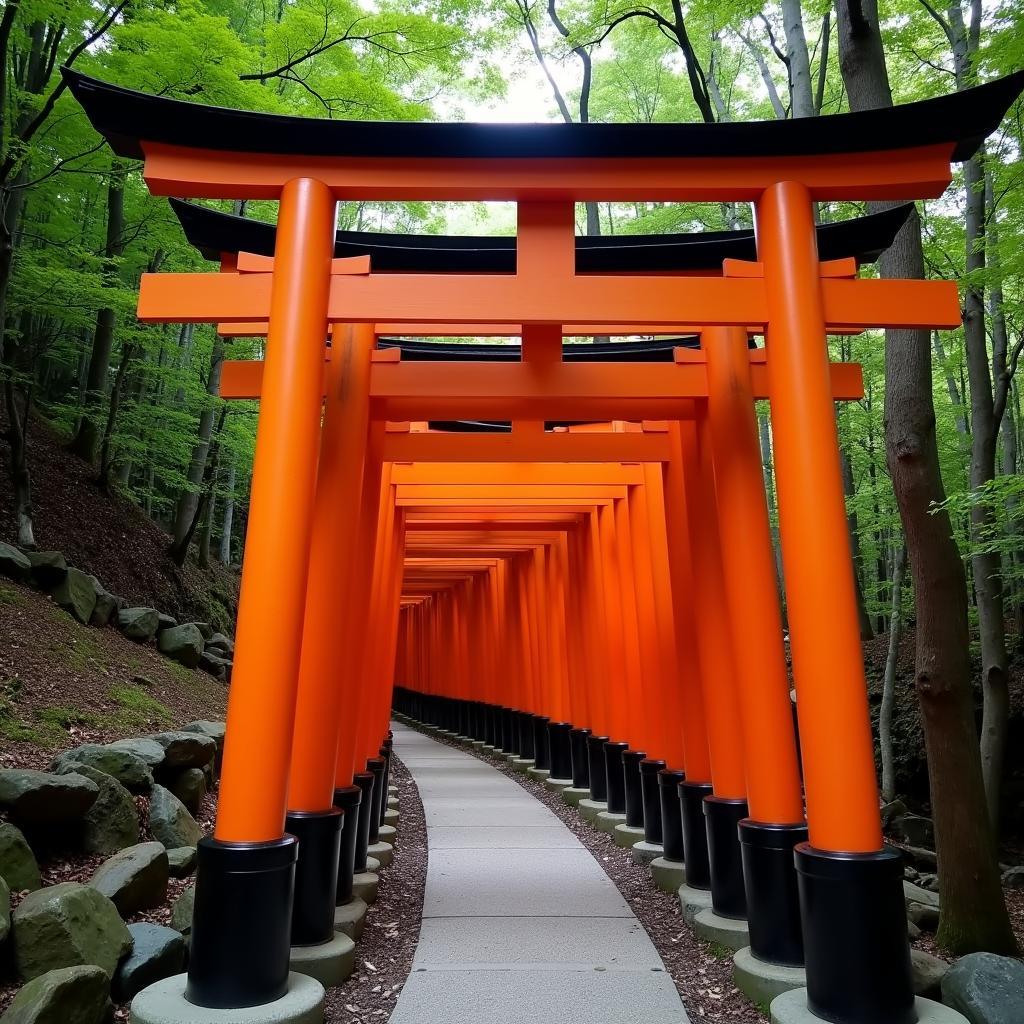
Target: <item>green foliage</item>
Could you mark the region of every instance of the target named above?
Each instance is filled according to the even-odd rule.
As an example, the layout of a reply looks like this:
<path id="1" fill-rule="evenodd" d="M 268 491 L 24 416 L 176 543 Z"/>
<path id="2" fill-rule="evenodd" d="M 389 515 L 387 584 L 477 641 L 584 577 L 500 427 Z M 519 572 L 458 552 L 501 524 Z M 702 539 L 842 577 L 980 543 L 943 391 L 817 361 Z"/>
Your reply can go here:
<path id="1" fill-rule="evenodd" d="M 140 686 L 128 683 L 111 686 L 108 692 L 110 699 L 119 709 L 114 715 L 120 725 L 126 728 L 134 728 L 169 725 L 173 719 L 171 712 L 164 704 L 152 697 Z"/>

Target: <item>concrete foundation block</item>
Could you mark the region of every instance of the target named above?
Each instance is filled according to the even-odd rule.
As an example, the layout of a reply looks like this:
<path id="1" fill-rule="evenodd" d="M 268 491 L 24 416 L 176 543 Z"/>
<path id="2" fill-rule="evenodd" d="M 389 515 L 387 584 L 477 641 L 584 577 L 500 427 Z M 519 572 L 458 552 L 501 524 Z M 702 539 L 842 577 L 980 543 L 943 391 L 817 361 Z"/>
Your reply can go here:
<path id="1" fill-rule="evenodd" d="M 393 847 L 390 843 L 379 841 L 368 846 L 368 855 L 377 860 L 381 868 L 386 868 L 392 863 L 394 855 L 393 851 Z"/>
<path id="2" fill-rule="evenodd" d="M 753 955 L 749 946 L 744 946 L 734 954 L 734 980 L 738 988 L 752 1001 L 763 1005 L 771 1003 L 776 997 L 788 991 L 806 986 L 806 968 L 773 964 L 758 959 Z"/>
<path id="3" fill-rule="evenodd" d="M 682 861 L 673 861 L 660 856 L 650 863 L 652 879 L 657 888 L 666 892 L 675 893 L 686 882 L 685 865 Z"/>
<path id="4" fill-rule="evenodd" d="M 614 835 L 615 830 L 618 825 L 624 825 L 626 820 L 626 815 L 605 810 L 598 813 L 594 821 L 595 827 L 604 832 L 610 835 Z"/>
<path id="5" fill-rule="evenodd" d="M 390 807 L 384 812 L 384 823 L 392 827 L 396 827 L 400 817 L 398 810 Z"/>
<path id="6" fill-rule="evenodd" d="M 378 874 L 380 873 L 381 865 L 379 861 L 375 858 L 368 856 L 366 860 L 366 871 Z"/>
<path id="7" fill-rule="evenodd" d="M 281 998 L 269 1004 L 241 1009 L 209 1009 L 197 1006 L 187 1001 L 184 995 L 187 977 L 183 974 L 163 979 L 138 993 L 132 1002 L 130 1012 L 130 1024 L 323 1024 L 325 995 L 324 986 L 314 978 L 302 974 L 292 973 L 289 978 L 288 992 Z"/>
<path id="8" fill-rule="evenodd" d="M 335 930 L 343 933 L 354 940 L 358 940 L 363 933 L 368 907 L 367 903 L 361 898 L 356 895 L 348 903 L 336 907 L 334 918 L 334 926 Z"/>
<path id="9" fill-rule="evenodd" d="M 712 907 L 712 896 L 710 890 L 694 888 L 684 883 L 677 890 L 683 917 L 687 924 L 692 927 L 697 914 Z"/>
<path id="10" fill-rule="evenodd" d="M 326 943 L 313 946 L 293 946 L 291 950 L 290 965 L 292 971 L 314 978 L 326 987 L 338 986 L 351 975 L 355 965 L 356 952 L 354 940 L 342 932 L 335 932 L 333 938 Z"/>
<path id="11" fill-rule="evenodd" d="M 572 786 L 572 779 L 561 779 L 549 777 L 544 780 L 544 787 L 552 792 L 560 793 Z"/>
<path id="12" fill-rule="evenodd" d="M 607 803 L 603 801 L 596 801 L 585 797 L 579 801 L 578 809 L 582 817 L 590 823 L 595 823 L 598 814 L 607 810 Z"/>
<path id="13" fill-rule="evenodd" d="M 536 781 L 542 782 L 550 776 L 550 771 L 547 769 L 541 769 L 534 766 L 527 768 L 527 774 Z"/>
<path id="14" fill-rule="evenodd" d="M 643 841 L 645 833 L 643 827 L 630 826 L 625 824 L 617 824 L 612 834 L 613 839 L 617 846 L 624 848 L 631 848 L 639 842 Z"/>
<path id="15" fill-rule="evenodd" d="M 525 774 L 529 769 L 533 767 L 535 763 L 534 759 L 528 758 L 515 758 L 510 762 L 514 770 Z"/>
<path id="16" fill-rule="evenodd" d="M 805 988 L 791 990 L 776 997 L 770 1004 L 770 1024 L 820 1024 L 821 1018 L 811 1013 L 807 1006 Z M 918 997 L 914 1004 L 918 1024 L 969 1024 L 967 1018 L 956 1010 L 934 1001 Z"/>
<path id="17" fill-rule="evenodd" d="M 696 914 L 693 925 L 695 935 L 702 940 L 715 943 L 735 951 L 749 944 L 749 931 L 746 919 L 736 919 L 720 916 L 710 907 Z"/>
<path id="18" fill-rule="evenodd" d="M 400 801 L 398 795 L 389 795 L 387 798 L 387 808 L 398 810 L 400 807 Z"/>
<path id="19" fill-rule="evenodd" d="M 368 904 L 376 902 L 379 886 L 379 876 L 376 872 L 367 871 L 354 874 L 353 880 L 353 894 Z"/>
<path id="20" fill-rule="evenodd" d="M 488 754 L 493 753 L 497 750 L 493 745 L 483 743 L 480 748 L 483 752 Z"/>
<path id="21" fill-rule="evenodd" d="M 662 857 L 664 850 L 663 845 L 656 843 L 651 843 L 642 839 L 632 846 L 632 859 L 635 864 L 649 864 L 656 859 Z"/>
<path id="22" fill-rule="evenodd" d="M 484 741 L 480 740 L 470 740 L 470 745 L 476 749 L 476 750 L 480 750 L 484 745 Z"/>
<path id="23" fill-rule="evenodd" d="M 569 786 L 561 791 L 562 798 L 564 802 L 571 806 L 578 806 L 581 800 L 588 798 L 590 792 L 589 788 Z"/>
<path id="24" fill-rule="evenodd" d="M 387 824 L 383 824 L 379 826 L 378 838 L 380 842 L 390 844 L 393 848 L 396 844 L 397 838 L 397 830 L 393 825 Z"/>

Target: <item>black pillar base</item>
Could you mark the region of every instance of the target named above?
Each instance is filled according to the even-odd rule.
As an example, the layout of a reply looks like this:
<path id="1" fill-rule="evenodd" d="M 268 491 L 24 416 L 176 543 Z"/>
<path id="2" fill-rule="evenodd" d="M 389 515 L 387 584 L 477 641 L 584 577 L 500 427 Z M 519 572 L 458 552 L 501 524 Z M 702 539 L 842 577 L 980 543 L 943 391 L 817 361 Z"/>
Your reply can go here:
<path id="1" fill-rule="evenodd" d="M 626 825 L 635 828 L 643 827 L 644 821 L 644 814 L 640 764 L 647 757 L 644 751 L 628 750 L 622 754 L 625 800 Z"/>
<path id="2" fill-rule="evenodd" d="M 572 773 L 571 775 L 573 788 L 584 789 L 589 788 L 590 783 L 589 760 L 587 748 L 587 739 L 591 734 L 589 729 L 581 728 L 576 728 L 571 731 L 570 737 Z"/>
<path id="3" fill-rule="evenodd" d="M 513 713 L 511 709 L 503 706 L 500 710 L 501 731 L 500 729 L 500 749 L 504 752 L 511 753 L 515 752 L 515 744 L 513 738 L 513 724 L 512 717 Z"/>
<path id="4" fill-rule="evenodd" d="M 534 759 L 536 768 L 546 770 L 550 769 L 550 747 L 547 726 L 550 720 L 547 716 L 534 715 Z"/>
<path id="5" fill-rule="evenodd" d="M 643 811 L 643 824 L 646 842 L 660 845 L 663 841 L 663 834 L 659 790 L 659 774 L 665 767 L 665 760 L 647 758 L 640 762 L 640 775 Z"/>
<path id="6" fill-rule="evenodd" d="M 567 722 L 548 722 L 548 738 L 550 754 L 550 774 L 551 778 L 566 780 L 572 778 L 571 724 Z"/>
<path id="7" fill-rule="evenodd" d="M 525 711 L 521 716 L 521 724 L 520 729 L 521 733 L 520 754 L 523 759 L 530 760 L 535 759 L 536 745 L 535 715 Z"/>
<path id="8" fill-rule="evenodd" d="M 373 786 L 371 796 L 370 826 L 368 838 L 369 845 L 375 844 L 379 839 L 379 829 L 382 817 L 382 805 L 386 806 L 386 799 L 384 793 L 384 784 L 385 762 L 384 758 L 378 757 L 367 759 L 367 770 L 373 774 Z"/>
<path id="9" fill-rule="evenodd" d="M 748 810 L 746 800 L 722 798 L 711 795 L 704 799 L 704 808 L 710 866 L 712 902 L 714 911 L 721 916 L 738 919 L 745 918 L 747 911 L 741 854 L 738 833 L 738 822 L 747 816 Z"/>
<path id="10" fill-rule="evenodd" d="M 661 813 L 662 841 L 665 860 L 677 862 L 685 862 L 685 849 L 683 838 L 679 787 L 685 780 L 684 772 L 671 769 L 664 769 L 658 773 L 660 809 Z"/>
<path id="11" fill-rule="evenodd" d="M 808 1009 L 831 1024 L 914 1024 L 916 1018 L 903 889 L 902 854 L 891 848 L 864 854 L 838 853 L 818 850 L 805 843 L 796 846 L 794 857 L 797 870 L 805 948 Z"/>
<path id="12" fill-rule="evenodd" d="M 354 859 L 354 871 L 358 873 L 366 870 L 373 801 L 373 787 L 374 777 L 372 772 L 360 772 L 355 774 L 353 779 L 354 783 L 361 791 L 361 798 L 358 808 L 358 815 L 357 832 Z"/>
<path id="13" fill-rule="evenodd" d="M 747 914 L 751 951 L 759 960 L 789 966 L 803 966 L 804 956 L 797 879 L 793 858 L 793 848 L 807 840 L 806 824 L 783 825 L 767 824 L 745 819 L 738 823 L 747 906 Z"/>
<path id="14" fill-rule="evenodd" d="M 605 765 L 606 787 L 606 797 L 609 813 L 624 814 L 626 809 L 625 784 L 623 761 L 623 756 L 628 747 L 627 743 L 620 741 L 609 741 L 603 745 Z"/>
<path id="15" fill-rule="evenodd" d="M 680 810 L 686 869 L 686 884 L 694 888 L 710 889 L 711 880 L 706 829 L 703 805 L 704 798 L 712 793 L 711 783 L 683 781 L 679 786 Z"/>
<path id="16" fill-rule="evenodd" d="M 334 806 L 342 810 L 343 816 L 338 868 L 336 905 L 340 906 L 350 902 L 353 896 L 353 880 L 359 826 L 359 809 L 362 797 L 362 790 L 357 786 L 334 789 Z"/>
<path id="17" fill-rule="evenodd" d="M 330 810 L 313 812 L 289 811 L 286 816 L 285 830 L 299 839 L 299 847 L 295 873 L 291 942 L 293 946 L 319 945 L 334 937 L 333 921 L 337 894 L 337 882 L 343 820 L 342 812 L 334 806 Z"/>
<path id="18" fill-rule="evenodd" d="M 385 765 L 383 783 L 383 797 L 381 803 L 379 824 L 384 824 L 384 815 L 387 809 L 387 795 L 390 784 L 391 772 L 391 762 L 393 743 L 393 735 L 389 729 L 388 737 L 382 744 L 380 751 L 381 756 L 385 758 Z M 459 701 L 460 717 L 464 716 L 464 709 L 463 702 Z"/>
<path id="19" fill-rule="evenodd" d="M 198 863 L 186 999 L 197 1006 L 222 1009 L 257 1006 L 276 1001 L 286 993 L 288 984 L 294 880 L 299 841 L 288 834 L 280 839 L 264 843 L 225 843 L 206 837 L 198 843 Z"/>
<path id="20" fill-rule="evenodd" d="M 607 798 L 607 780 L 605 766 L 604 746 L 609 740 L 609 736 L 592 734 L 587 737 L 587 753 L 590 782 L 590 798 L 596 802 L 605 802 Z"/>

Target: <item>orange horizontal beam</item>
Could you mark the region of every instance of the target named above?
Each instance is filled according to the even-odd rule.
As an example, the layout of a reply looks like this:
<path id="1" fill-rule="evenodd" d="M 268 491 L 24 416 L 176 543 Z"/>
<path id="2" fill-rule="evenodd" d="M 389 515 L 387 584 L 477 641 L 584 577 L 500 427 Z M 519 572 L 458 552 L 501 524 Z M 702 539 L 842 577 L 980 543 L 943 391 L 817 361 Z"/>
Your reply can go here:
<path id="1" fill-rule="evenodd" d="M 672 456 L 668 435 L 628 433 L 575 434 L 546 432 L 536 435 L 519 436 L 513 433 L 431 433 L 387 434 L 383 443 L 383 456 L 386 461 L 427 463 L 446 462 L 482 463 L 520 461 L 529 463 L 542 462 L 571 463 L 645 462 L 668 462 Z"/>
<path id="2" fill-rule="evenodd" d="M 564 464 L 543 462 L 523 463 L 502 463 L 491 460 L 480 465 L 469 466 L 459 462 L 417 462 L 413 464 L 396 464 L 391 467 L 391 483 L 397 486 L 419 486 L 435 490 L 445 486 L 461 494 L 461 487 L 477 488 L 473 493 L 480 493 L 479 488 L 498 489 L 504 494 L 517 494 L 520 487 L 552 486 L 563 490 L 576 486 L 625 486 L 642 484 L 644 480 L 643 468 L 633 465 L 621 465 L 606 459 L 602 463 L 586 464 Z M 608 438 L 645 436 L 634 434 L 608 434 Z M 406 435 L 408 437 L 466 436 L 462 435 L 421 435 Z M 564 434 L 555 437 L 572 437 Z"/>

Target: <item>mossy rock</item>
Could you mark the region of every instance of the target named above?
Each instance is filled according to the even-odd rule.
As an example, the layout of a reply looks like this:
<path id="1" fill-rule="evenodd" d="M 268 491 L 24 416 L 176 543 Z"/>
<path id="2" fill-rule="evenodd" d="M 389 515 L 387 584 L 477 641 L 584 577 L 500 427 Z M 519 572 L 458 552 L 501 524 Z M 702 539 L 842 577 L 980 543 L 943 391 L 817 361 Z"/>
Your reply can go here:
<path id="1" fill-rule="evenodd" d="M 161 843 L 168 849 L 197 845 L 203 834 L 199 825 L 181 801 L 173 793 L 158 784 L 153 789 L 150 799 L 150 830 L 154 839 Z"/>
<path id="2" fill-rule="evenodd" d="M 32 564 L 25 554 L 15 547 L 5 543 L 0 543 L 0 575 L 18 581 L 22 581 L 28 578 L 31 572 Z"/>
<path id="3" fill-rule="evenodd" d="M 138 843 L 140 835 L 140 825 L 137 807 L 131 793 L 114 778 L 99 770 L 86 765 L 78 765 L 71 768 L 96 783 L 99 788 L 99 797 L 82 819 L 80 838 L 81 847 L 88 853 L 107 855 Z"/>
<path id="4" fill-rule="evenodd" d="M 117 626 L 127 638 L 142 642 L 146 642 L 152 639 L 156 634 L 159 623 L 159 614 L 156 609 L 147 607 L 131 607 L 117 610 Z"/>
<path id="5" fill-rule="evenodd" d="M 160 652 L 166 656 L 190 668 L 198 667 L 204 648 L 204 639 L 200 631 L 194 623 L 186 623 L 161 630 L 157 638 L 157 645 Z"/>
<path id="6" fill-rule="evenodd" d="M 0 821 L 0 875 L 12 891 L 17 892 L 38 890 L 42 885 L 41 875 L 34 853 L 21 831 L 12 824 Z"/>
<path id="7" fill-rule="evenodd" d="M 106 973 L 97 966 L 74 966 L 50 971 L 31 981 L 18 992 L 8 1009 L 0 1018 L 0 1024 L 103 1024 L 110 1019 L 111 1011 L 109 1000 L 110 981 Z"/>
<path id="8" fill-rule="evenodd" d="M 66 572 L 62 580 L 53 588 L 51 595 L 54 602 L 74 616 L 81 624 L 89 624 L 97 602 L 97 594 L 94 578 L 71 566 Z"/>
<path id="9" fill-rule="evenodd" d="M 170 926 L 187 937 L 191 933 L 195 898 L 195 884 L 193 883 L 183 890 L 181 894 L 171 907 Z"/>
<path id="10" fill-rule="evenodd" d="M 49 591 L 56 587 L 62 582 L 68 571 L 68 567 L 64 555 L 58 551 L 30 551 L 25 554 L 30 563 L 32 580 L 41 588 Z"/>
<path id="11" fill-rule="evenodd" d="M 88 765 L 114 778 L 129 790 L 142 793 L 150 791 L 153 784 L 153 775 L 147 762 L 130 749 L 110 745 L 86 744 L 60 754 L 53 761 L 51 767 L 54 772 L 73 770 L 76 765 Z"/>
<path id="12" fill-rule="evenodd" d="M 99 790 L 95 783 L 80 774 L 72 773 L 62 775 L 26 769 L 0 769 L 0 806 L 8 811 L 12 819 L 30 825 L 55 825 L 80 820 L 98 798 Z"/>
<path id="13" fill-rule="evenodd" d="M 124 917 L 158 906 L 166 897 L 169 874 L 169 864 L 165 848 L 159 842 L 148 842 L 135 845 L 115 854 L 102 864 L 94 874 L 89 884 L 111 900 Z"/>

